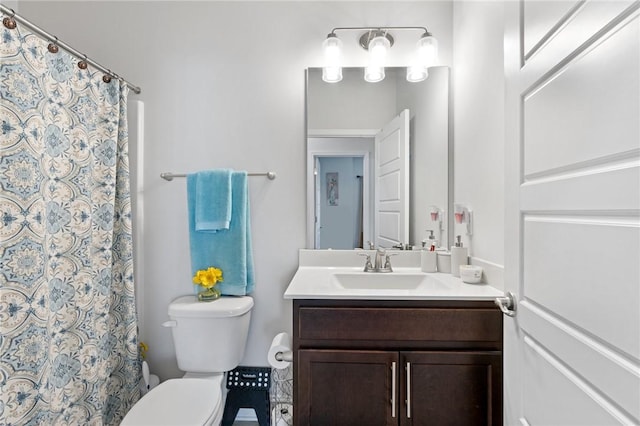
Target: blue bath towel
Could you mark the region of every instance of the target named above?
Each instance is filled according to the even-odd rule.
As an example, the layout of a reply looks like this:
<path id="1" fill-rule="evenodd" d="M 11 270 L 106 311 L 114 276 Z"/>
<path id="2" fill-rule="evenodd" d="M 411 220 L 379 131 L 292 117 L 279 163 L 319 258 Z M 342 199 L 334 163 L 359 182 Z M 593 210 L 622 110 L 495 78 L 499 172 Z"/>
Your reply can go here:
<path id="1" fill-rule="evenodd" d="M 196 172 L 195 199 L 195 231 L 214 232 L 223 229 L 229 229 L 231 217 L 232 204 L 231 193 L 231 177 L 232 171 L 229 169 L 217 169 Z"/>
<path id="2" fill-rule="evenodd" d="M 247 172 L 231 172 L 231 219 L 228 229 L 221 229 L 216 232 L 204 232 L 195 230 L 195 216 L 197 197 L 197 184 L 196 174 L 188 174 L 187 179 L 187 187 L 190 243 L 192 276 L 199 270 L 214 266 L 223 270 L 223 282 L 216 284 L 223 294 L 240 296 L 252 293 L 254 288 L 254 277 L 251 241 L 249 203 L 247 177 Z M 195 286 L 197 292 L 199 286 Z"/>

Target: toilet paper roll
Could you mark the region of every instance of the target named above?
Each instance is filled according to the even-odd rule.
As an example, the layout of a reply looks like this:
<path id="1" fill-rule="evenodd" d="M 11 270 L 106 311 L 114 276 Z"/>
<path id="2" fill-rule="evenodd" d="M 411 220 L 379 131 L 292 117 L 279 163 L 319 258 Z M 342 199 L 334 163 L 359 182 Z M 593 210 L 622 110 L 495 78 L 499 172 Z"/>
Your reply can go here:
<path id="1" fill-rule="evenodd" d="M 268 361 L 271 366 L 277 369 L 283 369 L 290 365 L 290 361 L 280 361 L 276 359 L 276 354 L 280 352 L 284 353 L 287 352 L 291 352 L 291 340 L 288 334 L 283 332 L 275 336 L 269 349 L 268 354 Z"/>
<path id="2" fill-rule="evenodd" d="M 160 381 L 159 376 L 158 376 L 154 374 L 150 374 L 149 379 L 149 390 L 150 390 L 159 385 Z"/>
<path id="3" fill-rule="evenodd" d="M 154 374 L 149 374 L 148 389 L 147 386 L 144 382 L 144 380 L 140 382 L 140 387 L 141 395 L 145 395 L 147 393 L 152 389 L 158 385 L 159 385 L 160 381 L 159 377 L 158 376 Z"/>

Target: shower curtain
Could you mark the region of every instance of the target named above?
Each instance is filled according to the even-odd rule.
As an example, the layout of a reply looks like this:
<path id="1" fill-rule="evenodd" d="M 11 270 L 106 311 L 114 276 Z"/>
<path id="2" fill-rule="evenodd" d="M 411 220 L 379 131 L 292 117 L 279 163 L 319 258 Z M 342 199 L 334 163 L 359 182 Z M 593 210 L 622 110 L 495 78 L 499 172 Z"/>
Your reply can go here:
<path id="1" fill-rule="evenodd" d="M 127 86 L 116 79 L 105 83 L 100 72 L 78 68 L 76 59 L 61 50 L 55 54 L 48 51 L 46 41 L 18 25 L 18 29 L 0 31 L 0 415 L 0 424 L 25 425 L 116 425 L 139 396 L 138 383 L 140 375 L 134 294 L 126 112 Z"/>

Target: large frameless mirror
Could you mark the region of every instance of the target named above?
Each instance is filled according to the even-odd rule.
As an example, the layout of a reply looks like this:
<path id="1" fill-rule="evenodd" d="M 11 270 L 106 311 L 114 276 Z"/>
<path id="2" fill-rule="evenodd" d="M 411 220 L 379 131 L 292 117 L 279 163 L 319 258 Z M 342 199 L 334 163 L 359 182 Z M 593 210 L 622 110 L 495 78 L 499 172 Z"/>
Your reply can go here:
<path id="1" fill-rule="evenodd" d="M 375 83 L 364 82 L 362 68 L 344 68 L 342 82 L 328 83 L 322 81 L 322 68 L 310 68 L 307 72 L 307 102 L 306 107 L 307 143 L 307 247 L 318 249 L 343 249 L 403 246 L 418 246 L 431 230 L 442 246 L 449 245 L 450 179 L 451 174 L 449 132 L 449 67 L 432 67 L 426 80 L 415 83 L 407 82 L 405 68 L 387 68 L 385 80 Z"/>

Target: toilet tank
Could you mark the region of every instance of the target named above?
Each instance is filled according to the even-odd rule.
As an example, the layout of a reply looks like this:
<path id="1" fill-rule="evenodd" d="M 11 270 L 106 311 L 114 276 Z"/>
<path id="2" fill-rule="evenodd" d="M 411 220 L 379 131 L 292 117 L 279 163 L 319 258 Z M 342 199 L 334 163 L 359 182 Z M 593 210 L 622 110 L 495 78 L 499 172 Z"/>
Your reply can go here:
<path id="1" fill-rule="evenodd" d="M 206 302 L 199 302 L 196 296 L 182 296 L 171 302 L 168 309 L 168 313 L 171 320 L 165 324 L 171 327 L 174 345 L 178 366 L 182 371 L 198 373 L 213 373 L 229 371 L 238 366 L 244 355 L 253 303 L 253 299 L 248 296 L 235 297 L 231 296 L 224 296 L 214 301 Z"/>

